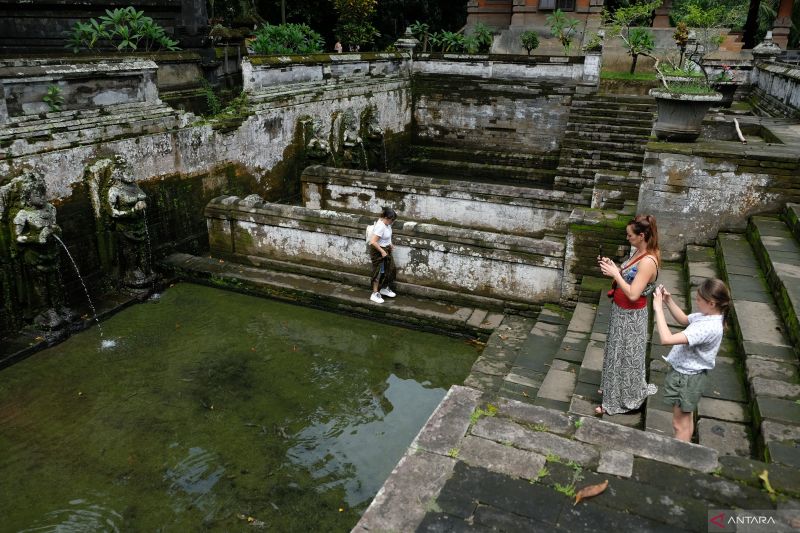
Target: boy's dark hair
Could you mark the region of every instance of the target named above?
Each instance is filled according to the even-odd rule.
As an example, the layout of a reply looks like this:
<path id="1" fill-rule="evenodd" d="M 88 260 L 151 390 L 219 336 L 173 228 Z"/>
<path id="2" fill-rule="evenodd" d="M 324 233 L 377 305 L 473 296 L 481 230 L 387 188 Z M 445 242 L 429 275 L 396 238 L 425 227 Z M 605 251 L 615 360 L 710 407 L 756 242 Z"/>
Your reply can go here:
<path id="1" fill-rule="evenodd" d="M 384 207 L 381 216 L 381 218 L 387 218 L 390 220 L 394 221 L 397 217 L 397 213 L 392 209 L 388 207 Z"/>
<path id="2" fill-rule="evenodd" d="M 730 292 L 724 282 L 716 278 L 708 278 L 697 289 L 699 296 L 705 301 L 714 303 L 723 315 L 725 323 L 727 323 L 729 309 L 731 302 Z"/>

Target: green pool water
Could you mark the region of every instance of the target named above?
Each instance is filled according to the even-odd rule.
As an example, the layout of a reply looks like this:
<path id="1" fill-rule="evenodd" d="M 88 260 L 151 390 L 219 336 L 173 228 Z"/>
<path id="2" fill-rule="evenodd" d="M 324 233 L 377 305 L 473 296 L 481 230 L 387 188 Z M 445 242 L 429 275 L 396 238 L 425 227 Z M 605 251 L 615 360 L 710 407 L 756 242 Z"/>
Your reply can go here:
<path id="1" fill-rule="evenodd" d="M 190 284 L 179 284 L 164 292 L 159 299 L 131 307 L 103 323 L 103 338 L 95 327 L 0 372 L 0 531 L 348 531 L 354 524 L 451 384 L 462 383 L 478 353 L 463 341 Z"/>

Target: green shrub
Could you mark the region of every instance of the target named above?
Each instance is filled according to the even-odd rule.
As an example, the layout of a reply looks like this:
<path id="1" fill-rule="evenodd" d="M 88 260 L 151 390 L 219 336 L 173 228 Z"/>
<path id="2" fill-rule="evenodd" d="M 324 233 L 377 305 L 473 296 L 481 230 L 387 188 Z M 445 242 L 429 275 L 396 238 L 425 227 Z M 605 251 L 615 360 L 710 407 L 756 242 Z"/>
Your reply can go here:
<path id="1" fill-rule="evenodd" d="M 532 51 L 538 47 L 540 43 L 538 35 L 535 31 L 531 30 L 527 30 L 520 35 L 520 40 L 522 45 L 526 50 L 528 55 L 530 55 Z"/>
<path id="2" fill-rule="evenodd" d="M 46 93 L 43 100 L 48 106 L 50 112 L 56 112 L 60 111 L 63 104 L 63 98 L 61 94 L 61 89 L 56 85 L 49 85 Z"/>
<path id="3" fill-rule="evenodd" d="M 320 35 L 305 24 L 288 24 L 272 25 L 267 23 L 257 30 L 251 46 L 256 53 L 263 54 L 310 54 L 323 52 L 324 40 Z"/>
<path id="4" fill-rule="evenodd" d="M 493 32 L 487 25 L 481 22 L 477 22 L 473 27 L 471 32 L 467 39 L 468 40 L 467 51 L 471 53 L 484 53 L 490 50 L 493 40 Z"/>
<path id="5" fill-rule="evenodd" d="M 173 51 L 179 50 L 177 41 L 170 39 L 166 34 L 164 29 L 151 18 L 130 6 L 113 10 L 106 10 L 106 15 L 101 16 L 98 20 L 93 18 L 86 22 L 77 22 L 72 29 L 66 32 L 67 40 L 65 47 L 70 48 L 77 54 L 82 48 L 89 50 L 110 48 L 119 51 L 137 51 L 142 50 L 146 52 L 164 49 Z"/>

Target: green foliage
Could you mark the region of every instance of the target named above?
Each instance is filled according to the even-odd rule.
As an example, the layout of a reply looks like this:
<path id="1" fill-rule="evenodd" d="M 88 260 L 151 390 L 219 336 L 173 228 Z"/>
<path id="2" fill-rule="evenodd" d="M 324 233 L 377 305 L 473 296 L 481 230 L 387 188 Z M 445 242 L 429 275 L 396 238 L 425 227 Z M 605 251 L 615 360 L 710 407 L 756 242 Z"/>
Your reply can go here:
<path id="1" fill-rule="evenodd" d="M 649 52 L 655 48 L 654 36 L 652 32 L 644 28 L 632 28 L 629 35 L 630 48 L 628 50 L 629 55 L 634 56 L 646 51 Z"/>
<path id="2" fill-rule="evenodd" d="M 558 492 L 563 494 L 572 499 L 575 495 L 575 486 L 572 484 L 562 485 L 558 483 L 554 483 L 554 489 Z"/>
<path id="3" fill-rule="evenodd" d="M 337 37 L 352 50 L 373 42 L 380 34 L 371 22 L 377 8 L 377 0 L 332 0 L 334 8 L 338 14 L 338 23 L 335 30 Z"/>
<path id="4" fill-rule="evenodd" d="M 577 430 L 578 429 L 581 427 L 582 427 L 583 423 L 582 419 L 576 419 L 574 422 L 574 426 Z"/>
<path id="5" fill-rule="evenodd" d="M 177 41 L 170 39 L 166 34 L 164 29 L 151 18 L 130 6 L 125 8 L 106 10 L 106 14 L 96 19 L 92 18 L 87 22 L 77 22 L 72 29 L 66 32 L 67 40 L 65 47 L 70 48 L 76 53 L 83 49 L 92 50 L 96 49 L 111 48 L 120 51 L 136 51 L 179 50 Z"/>
<path id="6" fill-rule="evenodd" d="M 473 27 L 471 32 L 467 38 L 468 42 L 467 48 L 470 53 L 484 53 L 490 50 L 493 40 L 493 32 L 488 26 L 481 22 L 477 22 Z"/>
<path id="7" fill-rule="evenodd" d="M 422 51 L 423 53 L 428 51 L 430 32 L 430 27 L 427 23 L 423 23 L 419 21 L 416 21 L 408 27 L 416 39 L 419 40 L 422 45 Z"/>
<path id="8" fill-rule="evenodd" d="M 593 33 L 583 46 L 582 49 L 585 52 L 597 52 L 602 51 L 603 45 L 603 39 L 598 33 Z"/>
<path id="9" fill-rule="evenodd" d="M 267 23 L 259 28 L 255 34 L 255 38 L 250 45 L 256 53 L 263 54 L 310 54 L 323 52 L 324 40 L 320 35 L 304 24 L 289 24 L 271 25 Z"/>
<path id="10" fill-rule="evenodd" d="M 60 111 L 63 104 L 63 98 L 61 94 L 61 89 L 56 85 L 49 85 L 46 93 L 43 98 L 43 100 L 48 106 L 50 112 L 56 112 Z"/>
<path id="11" fill-rule="evenodd" d="M 520 40 L 522 45 L 526 50 L 528 55 L 541 44 L 538 35 L 535 31 L 531 30 L 527 30 L 520 35 Z"/>
<path id="12" fill-rule="evenodd" d="M 470 417 L 470 422 L 473 426 L 481 417 L 485 416 L 490 417 L 494 417 L 497 412 L 497 407 L 491 404 L 488 404 L 486 409 L 477 408 L 473 412 Z"/>
<path id="13" fill-rule="evenodd" d="M 749 5 L 749 0 L 673 0 L 672 10 L 670 15 L 676 26 L 682 21 L 687 23 L 689 27 L 703 27 L 709 19 L 718 18 L 723 21 L 723 25 L 735 30 L 741 29 L 745 22 Z M 767 10 L 771 9 L 769 1 L 760 2 Z M 760 15 L 768 15 L 764 8 L 760 8 Z"/>
<path id="14" fill-rule="evenodd" d="M 459 455 L 460 450 L 456 447 L 449 449 L 447 455 L 452 458 L 457 459 Z"/>
<path id="15" fill-rule="evenodd" d="M 535 424 L 531 426 L 530 426 L 532 430 L 539 432 L 545 432 L 549 431 L 549 428 L 544 424 Z"/>
<path id="16" fill-rule="evenodd" d="M 549 475 L 550 473 L 548 469 L 544 466 L 538 470 L 537 475 L 537 480 L 545 477 Z"/>
<path id="17" fill-rule="evenodd" d="M 578 26 L 580 21 L 569 17 L 559 9 L 546 17 L 546 21 L 552 33 L 559 41 L 563 47 L 566 55 L 568 54 Z"/>
<path id="18" fill-rule="evenodd" d="M 206 101 L 208 112 L 209 114 L 214 115 L 221 113 L 222 109 L 222 103 L 210 84 L 205 78 L 201 78 L 200 81 Z"/>

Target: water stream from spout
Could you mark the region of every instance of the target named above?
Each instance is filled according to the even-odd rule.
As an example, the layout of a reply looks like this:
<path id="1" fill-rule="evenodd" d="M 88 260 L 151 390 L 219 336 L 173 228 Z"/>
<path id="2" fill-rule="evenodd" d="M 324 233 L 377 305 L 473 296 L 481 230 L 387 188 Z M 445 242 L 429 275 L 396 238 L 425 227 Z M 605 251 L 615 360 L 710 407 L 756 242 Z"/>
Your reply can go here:
<path id="1" fill-rule="evenodd" d="M 363 158 L 363 167 L 361 167 L 365 170 L 369 170 L 368 159 L 367 154 L 363 141 L 359 143 L 360 145 Z"/>
<path id="2" fill-rule="evenodd" d="M 153 263 L 153 259 L 151 245 L 151 240 L 148 225 L 147 210 L 148 209 L 144 208 L 144 226 L 146 238 L 148 258 L 148 265 L 152 273 Z M 155 293 L 156 287 L 156 280 L 154 275 L 153 277 L 152 284 L 152 288 Z"/>
<path id="3" fill-rule="evenodd" d="M 386 146 L 385 134 L 381 136 L 382 142 L 383 151 L 384 165 L 384 170 L 385 172 L 389 172 L 387 151 Z"/>
<path id="4" fill-rule="evenodd" d="M 65 251 L 72 264 L 75 271 L 80 281 L 93 314 L 94 319 L 100 332 L 100 336 L 103 337 L 103 332 L 97 314 L 95 307 L 90 297 L 89 292 L 79 271 L 79 269 L 73 257 L 65 244 L 57 235 L 53 234 L 53 236 Z"/>

